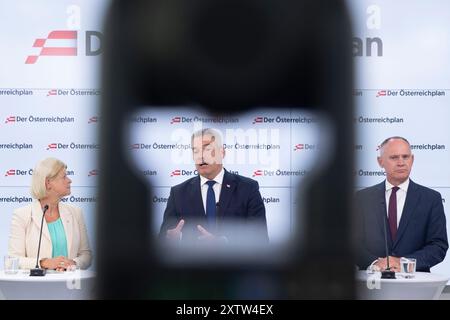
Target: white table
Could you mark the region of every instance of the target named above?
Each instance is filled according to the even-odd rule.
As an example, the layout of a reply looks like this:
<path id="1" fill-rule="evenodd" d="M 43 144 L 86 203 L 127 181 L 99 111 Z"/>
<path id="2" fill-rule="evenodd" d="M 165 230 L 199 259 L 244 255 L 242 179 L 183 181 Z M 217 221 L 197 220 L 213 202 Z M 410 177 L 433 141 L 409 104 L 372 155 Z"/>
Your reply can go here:
<path id="1" fill-rule="evenodd" d="M 44 277 L 29 276 L 29 270 L 21 270 L 16 274 L 5 274 L 2 269 L 0 272 L 0 299 L 17 300 L 56 300 L 89 299 L 93 298 L 93 294 L 95 278 L 95 272 L 84 270 L 78 270 L 70 272 L 61 272 L 49 271 Z"/>
<path id="2" fill-rule="evenodd" d="M 376 272 L 373 274 L 369 274 L 365 271 L 358 271 L 356 275 L 357 291 L 358 297 L 361 299 L 388 300 L 415 300 L 422 300 L 439 299 L 440 296 L 449 278 L 450 277 L 431 273 L 421 272 L 416 272 L 413 278 L 408 279 L 401 276 L 401 274 L 396 274 L 397 279 L 381 279 L 381 272 Z"/>

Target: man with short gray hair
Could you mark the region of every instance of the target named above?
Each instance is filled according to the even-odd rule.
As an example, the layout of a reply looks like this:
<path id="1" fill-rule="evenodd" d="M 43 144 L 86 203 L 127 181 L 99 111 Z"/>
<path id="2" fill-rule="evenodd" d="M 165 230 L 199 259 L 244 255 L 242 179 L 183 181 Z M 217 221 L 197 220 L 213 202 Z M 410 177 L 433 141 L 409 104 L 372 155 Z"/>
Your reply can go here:
<path id="1" fill-rule="evenodd" d="M 410 178 L 410 174 L 414 160 L 409 141 L 402 137 L 395 136 L 385 139 L 380 146 L 380 153 L 377 159 L 380 167 L 384 168 L 386 175 L 386 180 L 381 183 L 357 192 L 356 197 L 357 210 L 359 222 L 357 232 L 359 233 L 358 242 L 359 249 L 357 263 L 360 268 L 364 269 L 372 264 L 380 270 L 385 270 L 387 266 L 385 239 L 386 235 L 391 271 L 400 272 L 400 257 L 416 258 L 416 270 L 429 272 L 431 267 L 441 262 L 445 257 L 448 246 L 445 215 L 440 193 L 415 183 Z"/>
<path id="2" fill-rule="evenodd" d="M 160 232 L 160 238 L 175 241 L 181 241 L 193 244 L 200 242 L 220 241 L 222 243 L 230 242 L 243 245 L 250 243 L 259 244 L 268 242 L 268 234 L 265 209 L 257 181 L 235 174 L 231 173 L 224 169 L 222 161 L 225 155 L 221 134 L 216 129 L 207 128 L 193 133 L 191 140 L 193 157 L 198 174 L 199 175 L 171 188 L 171 189 Z"/>

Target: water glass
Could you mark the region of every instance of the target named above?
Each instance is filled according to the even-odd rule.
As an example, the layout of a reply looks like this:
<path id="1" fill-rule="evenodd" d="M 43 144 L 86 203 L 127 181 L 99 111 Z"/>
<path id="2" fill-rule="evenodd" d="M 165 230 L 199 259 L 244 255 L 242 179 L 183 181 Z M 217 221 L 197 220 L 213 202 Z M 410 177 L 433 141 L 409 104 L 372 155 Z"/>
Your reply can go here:
<path id="1" fill-rule="evenodd" d="M 8 255 L 4 257 L 4 273 L 7 274 L 16 274 L 19 270 L 19 257 L 9 256 Z"/>
<path id="2" fill-rule="evenodd" d="M 401 272 L 406 278 L 410 278 L 414 277 L 414 273 L 416 272 L 416 259 L 412 258 L 406 258 L 402 257 L 400 260 L 400 266 Z"/>

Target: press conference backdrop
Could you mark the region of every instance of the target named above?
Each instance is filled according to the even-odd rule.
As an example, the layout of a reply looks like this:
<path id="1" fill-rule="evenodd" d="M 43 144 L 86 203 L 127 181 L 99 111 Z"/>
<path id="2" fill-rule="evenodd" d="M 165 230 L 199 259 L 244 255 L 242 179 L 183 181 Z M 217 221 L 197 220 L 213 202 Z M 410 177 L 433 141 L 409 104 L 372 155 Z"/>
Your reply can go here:
<path id="1" fill-rule="evenodd" d="M 97 161 L 99 149 L 98 138 L 100 86 L 98 71 L 102 54 L 102 21 L 109 1 L 1 1 L 0 6 L 0 47 L 2 54 L 0 61 L 0 256 L 6 255 L 10 222 L 13 210 L 30 202 L 29 188 L 32 169 L 39 160 L 52 155 L 68 163 L 68 172 L 72 181 L 72 195 L 63 200 L 83 209 L 92 246 L 95 248 L 95 215 L 97 178 L 101 171 Z M 350 0 L 349 4 L 354 26 L 353 52 L 356 68 L 356 85 L 353 93 L 356 105 L 354 122 L 357 134 L 355 148 L 357 163 L 354 173 L 357 187 L 362 188 L 382 181 L 385 177 L 376 162 L 378 144 L 387 136 L 402 135 L 410 140 L 416 158 L 411 179 L 441 192 L 448 219 L 450 214 L 446 202 L 450 192 L 450 155 L 448 148 L 450 136 L 447 122 L 449 118 L 450 68 L 448 57 L 450 53 L 450 4 L 446 1 L 372 1 Z M 249 158 L 242 164 L 226 159 L 226 168 L 259 181 L 268 213 L 269 233 L 273 241 L 283 241 L 291 225 L 293 199 L 290 187 L 308 175 L 323 146 L 317 140 L 315 114 L 293 114 L 288 110 L 274 112 L 263 106 L 254 113 L 230 117 L 232 122 L 210 119 L 208 115 L 184 109 L 168 114 L 143 111 L 124 120 L 135 130 L 130 130 L 124 145 L 116 145 L 126 151 L 144 179 L 151 178 L 160 183 L 149 197 L 156 207 L 156 222 L 161 220 L 170 187 L 195 174 L 193 164 L 185 163 L 188 153 L 182 152 L 189 142 L 186 135 L 177 136 L 176 132 L 210 126 L 219 128 L 226 138 L 228 129 L 241 129 L 248 133 L 256 132 L 257 140 L 236 145 L 237 139 L 228 131 L 228 155 L 243 153 Z M 450 256 L 432 271 L 450 275 Z M 286 141 L 284 134 L 295 137 Z M 250 161 L 251 151 L 255 157 Z M 144 136 L 151 131 L 154 135 Z M 174 153 L 182 158 L 172 157 Z"/>
<path id="2" fill-rule="evenodd" d="M 163 109 L 156 106 L 146 106 L 131 116 L 131 122 L 124 128 L 126 140 L 123 150 L 129 155 L 129 161 L 145 182 L 152 185 L 152 192 L 149 199 L 156 213 L 153 218 L 154 226 L 153 235 L 158 234 L 171 187 L 197 175 L 192 158 L 191 141 L 192 133 L 211 126 L 220 132 L 225 150 L 224 167 L 231 172 L 258 180 L 262 197 L 265 204 L 270 243 L 280 245 L 287 244 L 292 233 L 291 227 L 297 210 L 303 210 L 302 202 L 298 202 L 295 196 L 298 191 L 295 186 L 306 185 L 309 176 L 322 165 L 327 158 L 327 151 L 332 140 L 330 132 L 330 128 L 325 117 L 296 109 L 280 109 L 260 108 L 248 113 L 235 116 L 214 117 L 210 116 L 198 106 L 185 106 L 172 110 Z"/>
<path id="3" fill-rule="evenodd" d="M 106 1 L 33 1 L 27 0 L 12 1 L 0 0 L 0 49 L 2 53 L 0 60 L 0 230 L 0 257 L 6 254 L 11 217 L 14 209 L 29 204 L 32 200 L 29 191 L 32 171 L 38 161 L 46 157 L 56 157 L 68 164 L 68 175 L 72 180 L 72 195 L 62 200 L 83 209 L 91 246 L 95 249 L 95 215 L 97 178 L 100 171 L 97 164 L 99 152 L 98 137 L 100 89 L 99 72 L 102 48 L 101 30 L 103 15 L 108 4 Z"/>

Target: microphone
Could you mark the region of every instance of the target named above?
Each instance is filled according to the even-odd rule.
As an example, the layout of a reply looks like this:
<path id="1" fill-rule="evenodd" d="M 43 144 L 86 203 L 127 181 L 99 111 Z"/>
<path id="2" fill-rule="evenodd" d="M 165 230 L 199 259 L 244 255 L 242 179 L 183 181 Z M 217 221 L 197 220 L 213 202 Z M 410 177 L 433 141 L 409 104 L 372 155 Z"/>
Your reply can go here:
<path id="1" fill-rule="evenodd" d="M 390 270 L 389 259 L 389 255 L 387 237 L 386 218 L 386 216 L 383 217 L 384 234 L 385 250 L 387 262 L 387 268 L 381 272 L 381 278 L 384 279 L 396 279 L 395 274 L 395 272 Z M 383 204 L 385 207 L 384 201 Z"/>
<path id="2" fill-rule="evenodd" d="M 38 249 L 37 256 L 36 264 L 35 268 L 31 269 L 30 270 L 30 276 L 45 276 L 46 272 L 46 269 L 40 268 L 39 267 L 39 257 L 41 242 L 42 233 L 43 225 L 44 218 L 45 214 L 49 207 L 48 205 L 45 205 L 43 209 L 40 232 L 39 239 Z"/>

